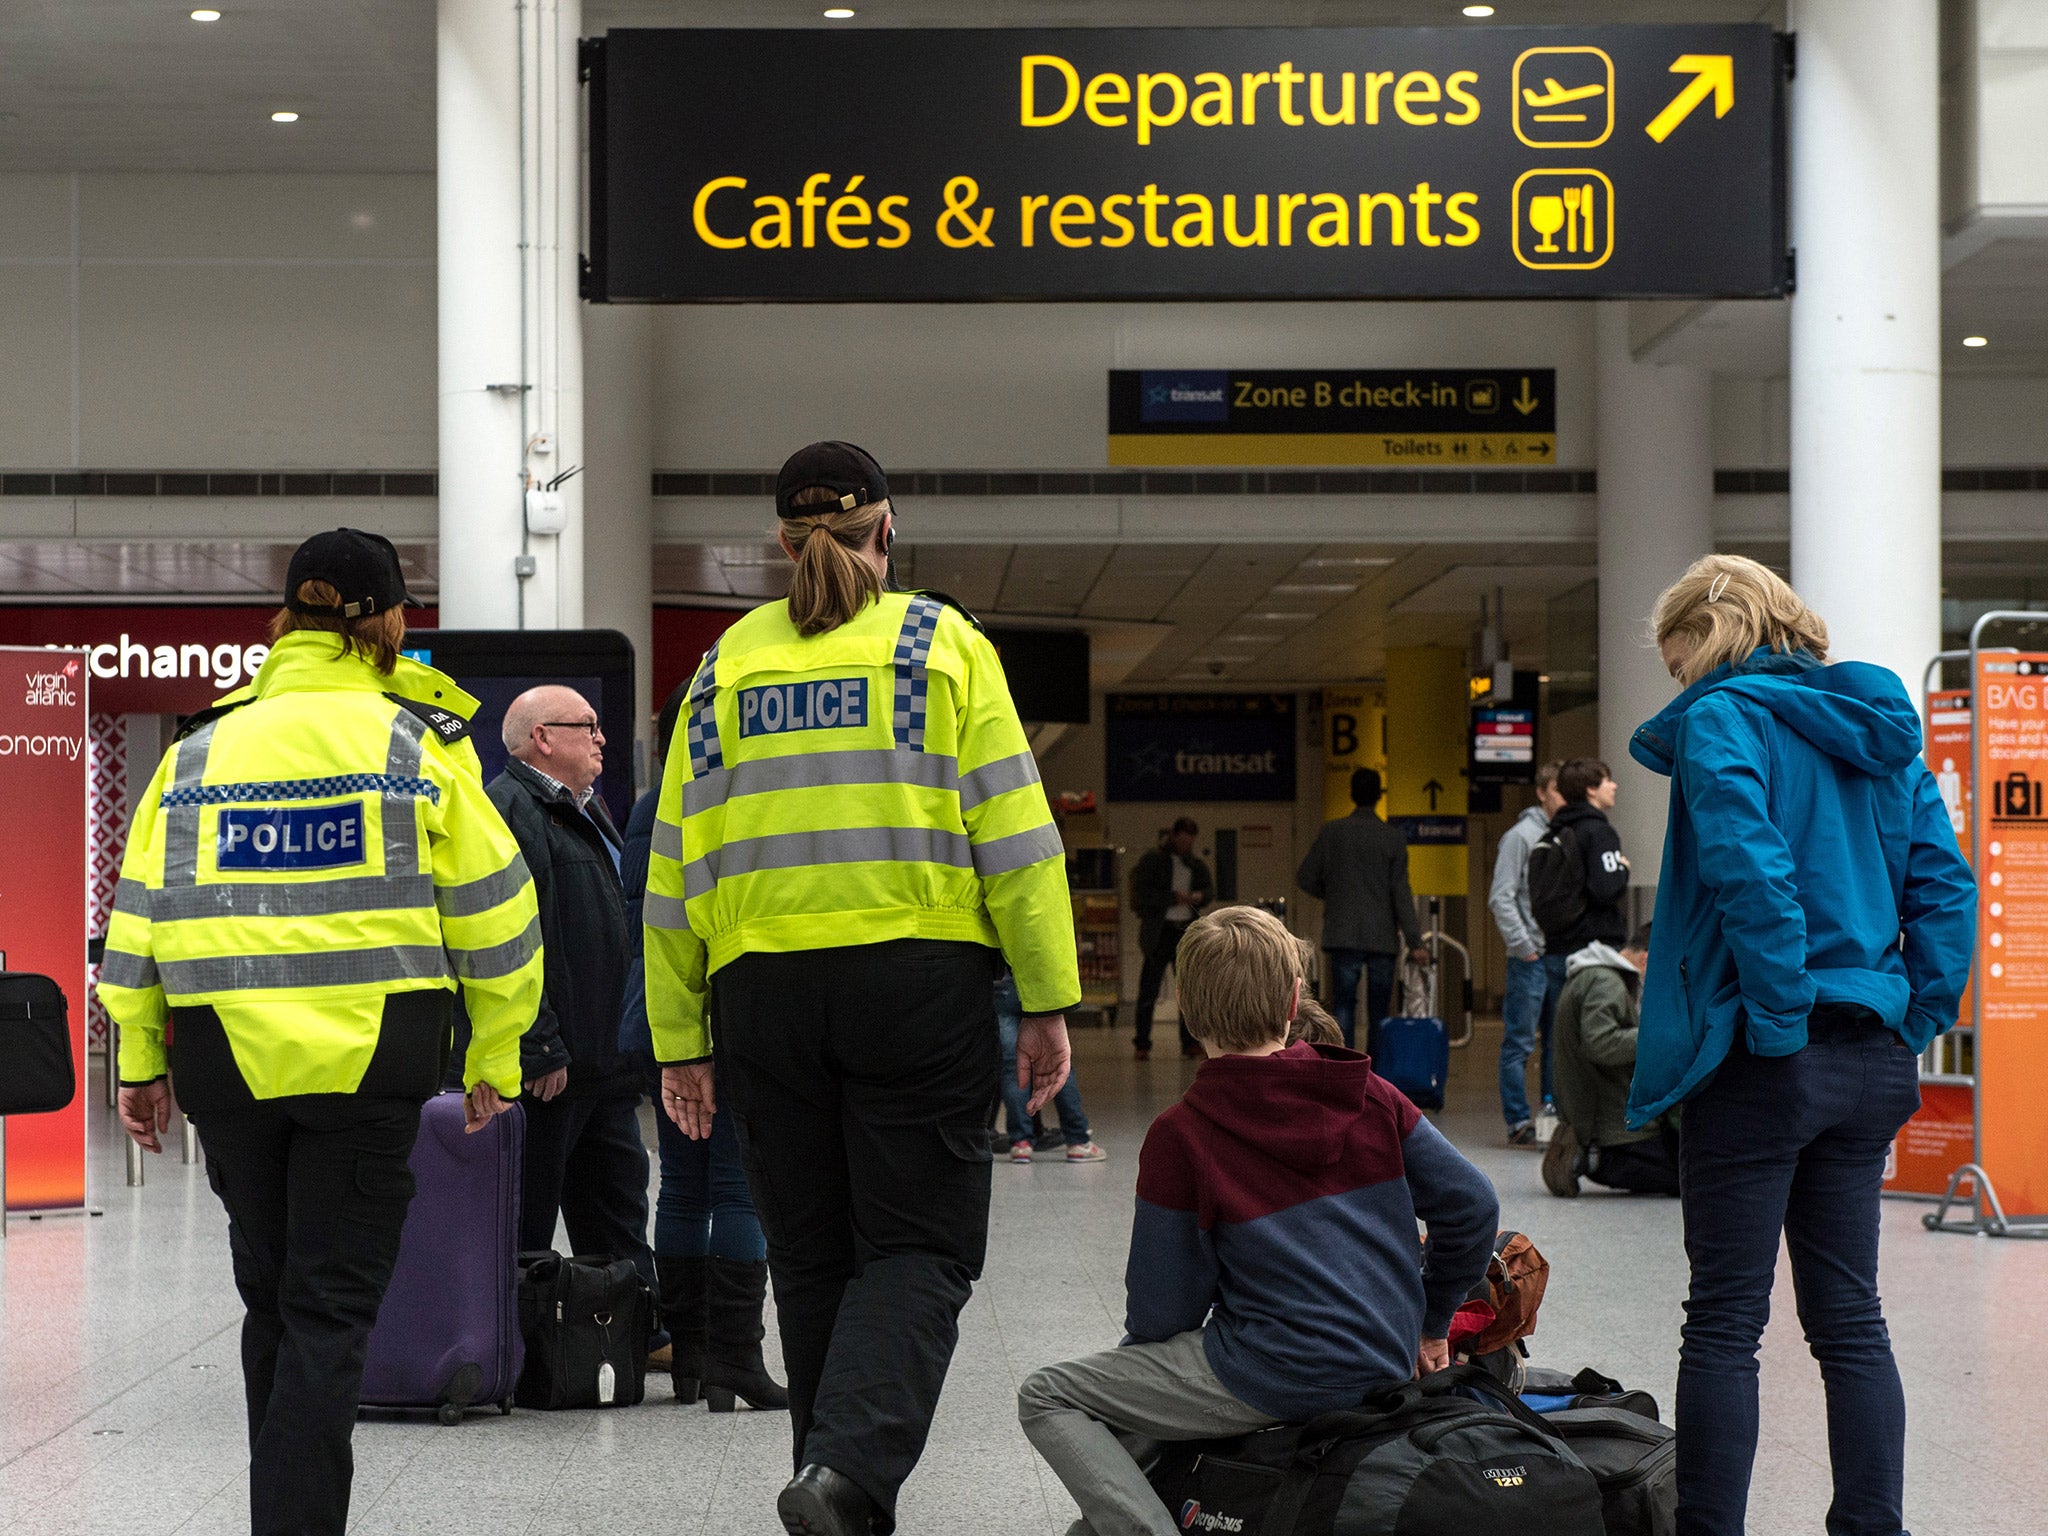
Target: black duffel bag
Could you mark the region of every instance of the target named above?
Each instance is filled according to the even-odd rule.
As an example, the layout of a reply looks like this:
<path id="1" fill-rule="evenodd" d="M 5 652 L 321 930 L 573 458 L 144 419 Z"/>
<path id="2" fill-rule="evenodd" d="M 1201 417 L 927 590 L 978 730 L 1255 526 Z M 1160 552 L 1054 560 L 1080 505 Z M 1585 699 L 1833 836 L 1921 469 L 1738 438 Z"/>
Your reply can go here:
<path id="1" fill-rule="evenodd" d="M 1519 1530 L 1551 1536 L 1603 1536 L 1601 1492 L 1592 1473 L 1552 1429 L 1483 1371 L 1462 1364 L 1377 1395 L 1358 1409 L 1329 1413 L 1310 1421 L 1223 1440 L 1165 1444 L 1147 1474 L 1178 1529 L 1210 1536 L 1472 1536 L 1476 1533 Z"/>
<path id="2" fill-rule="evenodd" d="M 653 1294 L 630 1260 L 607 1257 L 564 1257 L 550 1249 L 519 1254 L 518 1308 L 526 1360 L 513 1398 L 520 1406 L 545 1410 L 638 1405 L 643 1400 L 648 1342 L 652 1328 Z"/>
<path id="3" fill-rule="evenodd" d="M 54 1112 L 69 1107 L 77 1092 L 67 1015 L 67 1000 L 62 990 L 51 977 L 0 970 L 0 1062 L 7 1064 L 0 1076 L 0 1116 Z"/>
<path id="4" fill-rule="evenodd" d="M 1567 1408 L 1543 1416 L 1593 1473 L 1600 1489 L 1607 1536 L 1673 1536 L 1676 1530 L 1676 1445 L 1674 1429 L 1619 1404 Z"/>

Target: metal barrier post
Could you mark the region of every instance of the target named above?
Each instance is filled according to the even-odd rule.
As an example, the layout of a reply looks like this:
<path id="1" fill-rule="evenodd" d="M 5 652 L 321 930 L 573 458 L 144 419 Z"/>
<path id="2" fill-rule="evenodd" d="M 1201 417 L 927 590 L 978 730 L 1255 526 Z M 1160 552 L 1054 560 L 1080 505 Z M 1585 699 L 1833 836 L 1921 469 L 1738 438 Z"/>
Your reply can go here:
<path id="1" fill-rule="evenodd" d="M 143 1187 L 145 1183 L 144 1154 L 140 1145 L 131 1137 L 126 1137 L 126 1186 L 133 1188 Z"/>
<path id="2" fill-rule="evenodd" d="M 199 1161 L 199 1144 L 196 1126 L 189 1118 L 181 1114 L 180 1119 L 182 1124 L 181 1139 L 181 1162 L 186 1165 L 191 1165 Z"/>
<path id="3" fill-rule="evenodd" d="M 0 1115 L 0 1240 L 4 1240 L 7 1234 L 6 1225 L 5 1192 L 6 1182 L 6 1118 Z"/>

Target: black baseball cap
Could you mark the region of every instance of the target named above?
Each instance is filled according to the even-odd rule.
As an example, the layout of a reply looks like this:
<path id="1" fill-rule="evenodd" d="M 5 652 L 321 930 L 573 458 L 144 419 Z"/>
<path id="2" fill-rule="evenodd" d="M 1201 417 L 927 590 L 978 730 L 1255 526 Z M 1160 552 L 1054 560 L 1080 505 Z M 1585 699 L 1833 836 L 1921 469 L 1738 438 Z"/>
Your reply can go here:
<path id="1" fill-rule="evenodd" d="M 783 465 L 776 484 L 776 508 L 779 518 L 813 516 L 836 509 L 826 502 L 796 506 L 791 503 L 797 492 L 824 486 L 840 499 L 837 510 L 850 510 L 885 499 L 890 495 L 885 474 L 874 457 L 855 444 L 834 440 L 815 442 L 797 451 Z"/>
<path id="2" fill-rule="evenodd" d="M 294 614 L 349 619 L 364 617 L 406 605 L 420 606 L 407 592 L 397 551 L 389 539 L 376 534 L 345 527 L 316 534 L 299 546 L 289 561 L 284 603 Z M 307 581 L 325 581 L 341 595 L 338 606 L 300 602 L 298 592 Z"/>

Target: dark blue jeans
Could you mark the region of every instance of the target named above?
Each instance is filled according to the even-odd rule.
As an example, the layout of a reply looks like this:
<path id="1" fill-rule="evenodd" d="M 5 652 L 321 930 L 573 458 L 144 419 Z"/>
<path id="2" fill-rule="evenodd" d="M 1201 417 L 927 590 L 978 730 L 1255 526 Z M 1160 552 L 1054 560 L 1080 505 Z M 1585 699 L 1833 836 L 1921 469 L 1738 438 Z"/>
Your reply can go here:
<path id="1" fill-rule="evenodd" d="M 1901 1536 L 1905 1406 L 1876 1286 L 1881 1181 L 1888 1145 L 1919 1104 L 1916 1057 L 1895 1034 L 1863 1015 L 1818 1011 L 1810 1022 L 1808 1046 L 1788 1057 L 1753 1057 L 1740 1041 L 1711 1081 L 1685 1105 L 1680 1159 L 1685 1241 L 1692 1272 L 1677 1391 L 1679 1533 L 1683 1536 L 1741 1536 L 1759 1424 L 1756 1351 L 1767 1319 L 1781 1231 L 1788 1247 L 1800 1321 L 1824 1379 L 1834 1496 L 1825 1524 L 1830 1536 Z"/>
<path id="2" fill-rule="evenodd" d="M 1527 1060 L 1541 1042 L 1541 1094 L 1546 1103 L 1553 1097 L 1551 1036 L 1556 1002 L 1564 981 L 1565 957 L 1558 956 L 1554 967 L 1548 955 L 1526 961 L 1512 956 L 1508 957 L 1503 1011 L 1504 1031 L 1499 1063 L 1499 1094 L 1506 1124 L 1511 1131 L 1532 1118 L 1526 1090 Z"/>
<path id="3" fill-rule="evenodd" d="M 746 1179 L 733 1113 L 720 1098 L 710 1137 L 699 1142 L 686 1136 L 665 1113 L 657 1112 L 660 1179 L 654 1226 L 654 1253 L 662 1258 L 714 1257 L 742 1262 L 758 1262 L 766 1257 L 766 1243 Z"/>
<path id="4" fill-rule="evenodd" d="M 1362 975 L 1365 983 L 1368 1052 L 1375 1052 L 1377 1026 L 1388 1016 L 1397 957 L 1391 953 L 1334 948 L 1325 950 L 1330 964 L 1331 1012 L 1339 1024 L 1346 1047 L 1354 1047 L 1358 991 Z"/>
<path id="5" fill-rule="evenodd" d="M 1031 1136 L 1031 1117 L 1028 1107 L 1029 1094 L 1016 1081 L 1018 1037 L 1022 1022 L 1021 1006 L 1014 976 L 1006 975 L 994 984 L 995 1007 L 1002 1053 L 1002 1094 L 1006 1110 L 1006 1129 L 1011 1140 Z M 1091 1141 L 1091 1131 L 1081 1103 L 1076 1075 L 1072 1071 L 1052 1102 L 1068 1147 L 1084 1147 Z"/>

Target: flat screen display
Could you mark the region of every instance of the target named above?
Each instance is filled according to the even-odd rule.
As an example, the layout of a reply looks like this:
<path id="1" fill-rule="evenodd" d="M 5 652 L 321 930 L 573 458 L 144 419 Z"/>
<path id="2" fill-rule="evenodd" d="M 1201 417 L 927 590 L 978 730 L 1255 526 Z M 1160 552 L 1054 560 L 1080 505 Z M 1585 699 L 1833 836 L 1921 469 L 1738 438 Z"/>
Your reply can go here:
<path id="1" fill-rule="evenodd" d="M 1084 631 L 1045 630 L 988 626 L 986 633 L 998 652 L 1021 720 L 1034 723 L 1088 723 L 1090 719 L 1090 636 Z"/>

